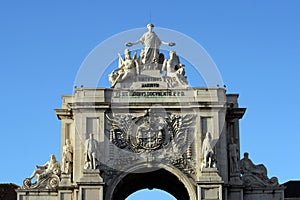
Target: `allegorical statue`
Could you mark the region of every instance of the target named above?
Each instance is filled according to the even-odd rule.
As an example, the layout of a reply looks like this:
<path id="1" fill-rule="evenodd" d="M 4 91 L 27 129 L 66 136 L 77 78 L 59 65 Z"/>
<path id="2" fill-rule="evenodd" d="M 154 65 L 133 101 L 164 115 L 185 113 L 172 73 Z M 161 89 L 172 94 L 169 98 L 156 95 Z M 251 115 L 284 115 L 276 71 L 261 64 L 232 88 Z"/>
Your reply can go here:
<path id="1" fill-rule="evenodd" d="M 166 76 L 170 76 L 174 73 L 175 73 L 176 70 L 175 69 L 179 67 L 180 64 L 179 57 L 177 56 L 175 51 L 170 51 L 169 54 L 170 58 L 169 59 L 165 59 L 163 65 L 162 70 L 163 72 L 166 71 Z"/>
<path id="2" fill-rule="evenodd" d="M 253 164 L 253 163 L 249 158 L 249 153 L 245 152 L 247 153 L 244 153 L 244 158 L 240 160 L 241 168 L 241 172 L 242 174 L 246 174 L 249 173 L 254 174 L 259 177 L 263 179 L 266 179 L 267 177 L 267 171 L 266 167 L 262 164 L 257 165 Z"/>
<path id="3" fill-rule="evenodd" d="M 144 49 L 142 59 L 142 64 L 145 64 L 154 62 L 158 62 L 159 58 L 159 49 L 161 44 L 170 45 L 168 46 L 173 46 L 176 44 L 173 42 L 167 42 L 160 40 L 160 39 L 153 30 L 154 26 L 153 24 L 147 24 L 148 32 L 144 33 L 143 35 L 138 41 L 134 42 L 127 42 L 125 45 L 129 47 L 134 46 L 132 45 L 140 44 L 144 45 Z"/>
<path id="4" fill-rule="evenodd" d="M 234 141 L 233 137 L 231 137 L 231 142 L 228 146 L 229 153 L 230 165 L 230 171 L 233 173 L 238 172 L 239 167 L 238 166 L 239 155 L 238 146 Z"/>
<path id="5" fill-rule="evenodd" d="M 214 164 L 214 152 L 212 146 L 212 137 L 210 133 L 211 132 L 207 132 L 202 144 L 202 150 L 203 166 L 204 168 L 208 168 L 215 167 Z"/>
<path id="6" fill-rule="evenodd" d="M 270 180 L 267 175 L 267 171 L 266 167 L 262 164 L 256 165 L 249 159 L 249 155 L 246 151 L 244 154 L 244 158 L 240 160 L 240 167 L 243 181 L 244 179 L 245 181 L 244 182 L 251 185 L 271 185 L 275 186 L 278 185 L 278 180 L 276 177 L 272 177 Z"/>
<path id="7" fill-rule="evenodd" d="M 120 54 L 118 54 L 119 56 L 119 64 L 118 68 L 113 71 L 109 76 L 109 80 L 112 85 L 112 87 L 118 82 L 122 81 L 126 79 L 133 78 L 139 73 L 138 67 L 138 63 L 136 57 L 136 53 L 135 53 L 133 58 L 131 58 L 130 51 L 127 49 L 125 49 L 124 54 L 124 59 L 122 58 Z"/>
<path id="8" fill-rule="evenodd" d="M 36 175 L 37 181 L 38 183 L 41 178 L 54 174 L 59 175 L 60 173 L 60 165 L 58 161 L 56 159 L 55 155 L 51 154 L 50 156 L 50 160 L 43 165 L 41 166 L 36 166 L 37 169 L 35 170 L 29 178 L 29 179 L 33 179 Z"/>
<path id="9" fill-rule="evenodd" d="M 175 77 L 177 81 L 169 84 L 176 84 L 180 83 L 182 85 L 187 85 L 188 83 L 185 76 L 185 67 L 184 65 L 180 63 L 179 57 L 176 53 L 175 51 L 170 51 L 169 54 L 170 58 L 164 60 L 162 68 L 162 73 L 166 72 L 165 75 L 166 76 L 171 77 Z M 172 80 L 171 78 L 170 80 Z"/>
<path id="10" fill-rule="evenodd" d="M 97 154 L 98 150 L 98 144 L 97 140 L 94 139 L 94 134 L 89 134 L 89 138 L 85 141 L 85 147 L 86 151 L 85 164 L 84 169 L 96 169 L 97 167 L 98 158 Z"/>
<path id="11" fill-rule="evenodd" d="M 41 166 L 36 166 L 36 168 L 30 177 L 25 179 L 23 182 L 23 188 L 27 189 L 30 188 L 34 189 L 37 188 L 54 188 L 58 186 L 60 173 L 60 165 L 58 161 L 56 159 L 55 155 L 51 154 L 50 156 L 50 160 L 43 165 Z M 36 182 L 32 184 L 31 181 L 35 176 L 36 178 Z M 52 179 L 51 180 L 51 181 L 48 180 Z"/>
<path id="12" fill-rule="evenodd" d="M 62 160 L 61 169 L 62 173 L 66 174 L 70 174 L 72 172 L 73 162 L 73 147 L 72 147 L 70 139 L 66 139 L 66 143 L 63 147 L 62 154 Z"/>

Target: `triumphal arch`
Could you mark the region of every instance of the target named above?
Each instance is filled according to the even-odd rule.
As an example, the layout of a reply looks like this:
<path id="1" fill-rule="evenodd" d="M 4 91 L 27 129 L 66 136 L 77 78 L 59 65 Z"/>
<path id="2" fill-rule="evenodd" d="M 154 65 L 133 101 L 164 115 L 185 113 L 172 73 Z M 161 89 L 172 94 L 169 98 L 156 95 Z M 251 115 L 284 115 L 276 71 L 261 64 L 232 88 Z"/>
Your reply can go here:
<path id="1" fill-rule="evenodd" d="M 135 42 L 127 42 L 123 55 L 119 54 L 118 63 L 108 77 L 111 88 L 93 88 L 77 87 L 72 95 L 66 95 L 62 97 L 62 107 L 54 110 L 61 123 L 61 162 L 57 161 L 55 155 L 51 155 L 49 161 L 44 165 L 37 167 L 33 174 L 24 180 L 23 185 L 18 191 L 18 200 L 34 200 L 38 199 L 61 200 L 123 200 L 135 191 L 146 188 L 158 188 L 170 193 L 179 200 L 202 200 L 206 199 L 251 200 L 264 199 L 268 200 L 283 199 L 283 188 L 278 183 L 277 178 L 268 178 L 265 165 L 255 165 L 249 158 L 249 154 L 245 153 L 244 158 L 240 158 L 240 144 L 239 121 L 243 116 L 246 109 L 238 107 L 238 94 L 227 94 L 224 87 L 217 86 L 213 87 L 191 88 L 188 81 L 185 71 L 186 66 L 174 50 L 164 53 L 160 51 L 160 45 L 176 46 L 176 41 L 168 42 L 162 41 L 153 30 L 153 24 L 148 24 L 148 31 Z M 136 44 L 142 44 L 144 48 L 137 52 L 133 52 L 129 49 Z"/>

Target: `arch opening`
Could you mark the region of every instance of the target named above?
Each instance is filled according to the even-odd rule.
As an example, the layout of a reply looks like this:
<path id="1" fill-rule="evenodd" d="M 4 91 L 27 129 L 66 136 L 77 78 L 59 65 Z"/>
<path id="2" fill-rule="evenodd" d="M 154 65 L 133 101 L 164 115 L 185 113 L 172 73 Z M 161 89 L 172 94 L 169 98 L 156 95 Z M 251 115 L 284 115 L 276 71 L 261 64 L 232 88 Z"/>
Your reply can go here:
<path id="1" fill-rule="evenodd" d="M 112 194 L 112 199 L 117 200 L 123 200 L 135 192 L 144 189 L 159 189 L 164 191 L 172 195 L 178 200 L 183 200 L 190 199 L 189 194 L 185 186 L 175 175 L 168 171 L 164 169 L 157 170 L 143 173 L 130 173 L 123 177 L 116 186 Z"/>
<path id="2" fill-rule="evenodd" d="M 159 189 L 155 189 L 151 190 L 147 189 L 141 189 L 143 190 L 139 190 L 128 196 L 125 200 L 138 200 L 142 199 L 145 200 L 149 200 L 155 198 L 167 200 L 176 200 L 176 198 L 169 193 Z"/>

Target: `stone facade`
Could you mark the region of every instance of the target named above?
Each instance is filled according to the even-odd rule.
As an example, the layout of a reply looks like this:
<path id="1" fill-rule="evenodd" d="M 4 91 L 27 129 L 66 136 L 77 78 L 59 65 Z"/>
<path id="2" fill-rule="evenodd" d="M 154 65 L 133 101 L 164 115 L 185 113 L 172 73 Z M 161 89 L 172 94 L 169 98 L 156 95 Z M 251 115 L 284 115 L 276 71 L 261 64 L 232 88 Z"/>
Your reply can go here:
<path id="1" fill-rule="evenodd" d="M 49 170 L 49 166 L 55 166 L 55 159 L 38 168 L 30 178 L 24 180 L 24 186 L 18 190 L 18 200 L 29 200 L 40 199 L 44 196 L 52 200 L 83 200 L 90 199 L 97 200 L 124 199 L 132 193 L 140 189 L 149 188 L 155 188 L 162 189 L 172 194 L 178 199 L 202 200 L 206 199 L 251 200 L 263 199 L 268 200 L 282 200 L 284 188 L 279 185 L 276 178 L 268 178 L 265 166 L 253 164 L 247 154 L 240 160 L 240 144 L 239 121 L 243 116 L 246 109 L 238 107 L 238 94 L 226 94 L 225 88 L 189 88 L 184 68 L 175 52 L 170 52 L 170 58 L 163 60 L 164 55 L 157 55 L 158 50 L 152 50 L 149 58 L 133 56 L 126 49 L 124 58 L 120 57 L 119 66 L 109 75 L 112 88 L 84 88 L 76 89 L 72 95 L 62 97 L 62 108 L 54 110 L 62 123 L 61 134 L 61 171 Z M 36 183 L 31 183 L 34 176 L 38 177 Z M 45 184 L 40 185 L 43 180 Z M 152 31 L 149 24 L 149 31 Z"/>

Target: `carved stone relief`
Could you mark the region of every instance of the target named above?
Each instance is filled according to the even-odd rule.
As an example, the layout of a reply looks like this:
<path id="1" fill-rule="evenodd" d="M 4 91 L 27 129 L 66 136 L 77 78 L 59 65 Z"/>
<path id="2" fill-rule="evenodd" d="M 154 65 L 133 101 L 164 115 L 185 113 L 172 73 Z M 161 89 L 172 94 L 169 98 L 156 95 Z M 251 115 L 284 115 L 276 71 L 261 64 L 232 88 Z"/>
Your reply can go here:
<path id="1" fill-rule="evenodd" d="M 114 165 L 124 165 L 137 161 L 139 156 L 143 157 L 148 161 L 153 161 L 158 160 L 174 166 L 185 172 L 192 173 L 194 170 L 194 165 L 192 159 L 190 144 L 194 140 L 190 137 L 194 137 L 195 114 L 190 114 L 180 115 L 168 113 L 162 113 L 156 112 L 150 109 L 145 113 L 147 114 L 137 116 L 130 114 L 107 114 L 106 117 L 108 121 L 108 132 L 111 143 L 118 147 L 117 149 L 124 151 L 132 152 L 129 157 L 125 157 L 121 156 L 113 158 Z"/>

